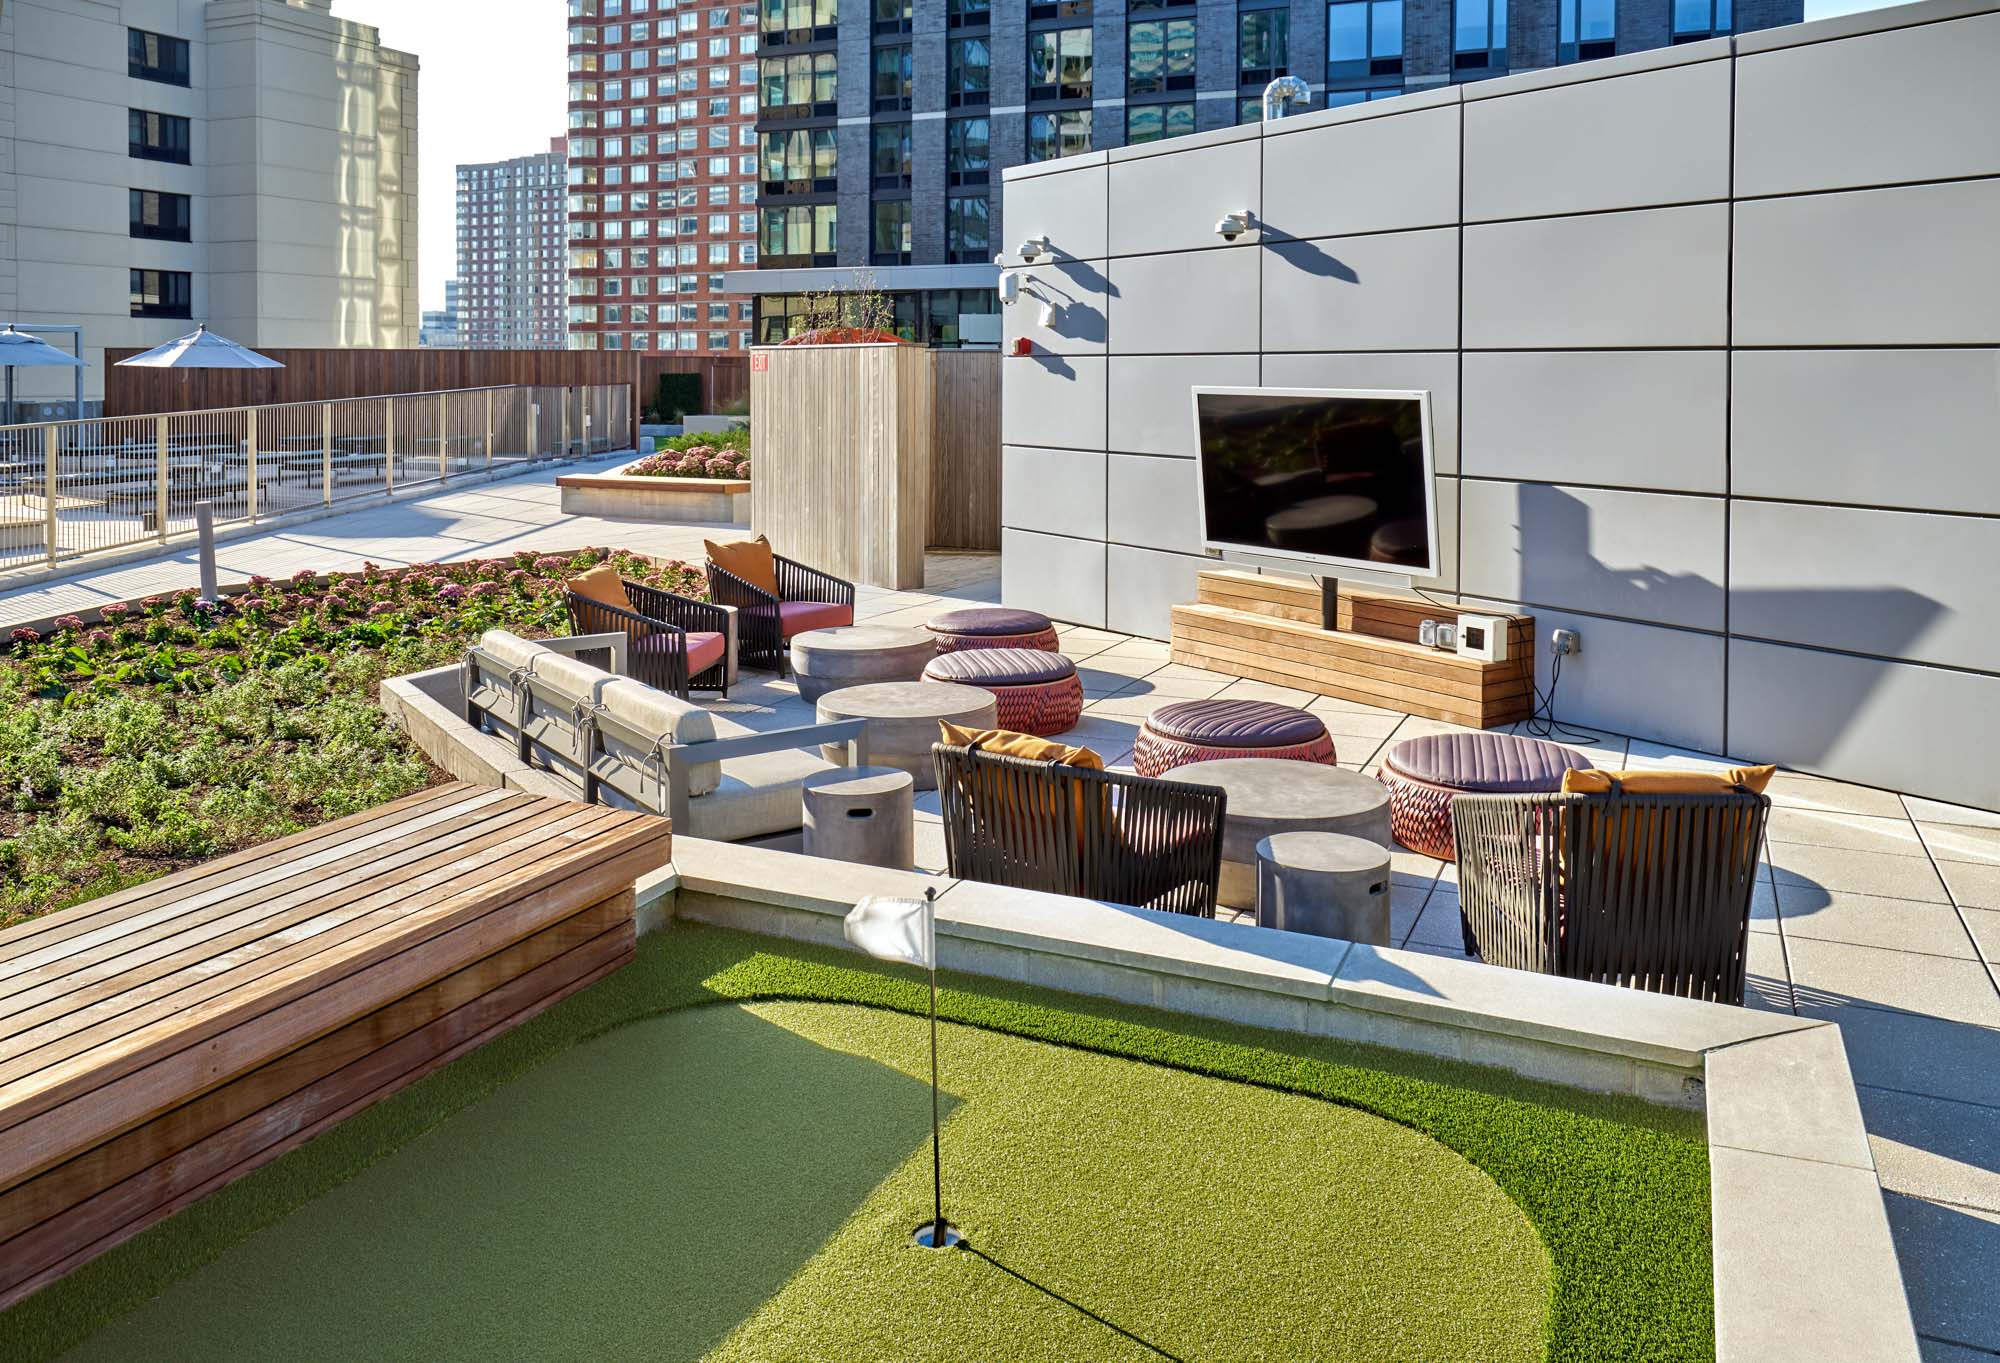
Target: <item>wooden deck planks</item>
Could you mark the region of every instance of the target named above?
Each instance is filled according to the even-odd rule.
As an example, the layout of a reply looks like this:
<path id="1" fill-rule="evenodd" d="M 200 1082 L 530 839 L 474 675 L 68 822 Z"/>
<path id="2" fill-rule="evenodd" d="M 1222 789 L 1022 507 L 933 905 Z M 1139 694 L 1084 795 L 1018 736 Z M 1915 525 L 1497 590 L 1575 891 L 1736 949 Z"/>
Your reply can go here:
<path id="1" fill-rule="evenodd" d="M 624 963 L 633 952 L 632 882 L 670 856 L 667 822 L 649 816 L 467 785 L 452 784 L 0 933 L 0 1307 L 131 1234 Z"/>

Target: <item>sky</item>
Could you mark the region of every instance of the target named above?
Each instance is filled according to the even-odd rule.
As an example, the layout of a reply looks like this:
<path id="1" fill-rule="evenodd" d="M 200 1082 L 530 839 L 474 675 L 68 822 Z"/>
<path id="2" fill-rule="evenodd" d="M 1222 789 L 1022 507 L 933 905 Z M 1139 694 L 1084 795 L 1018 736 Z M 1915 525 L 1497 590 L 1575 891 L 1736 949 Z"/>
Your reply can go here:
<path id="1" fill-rule="evenodd" d="M 420 56 L 420 296 L 423 309 L 442 308 L 444 283 L 455 270 L 455 169 L 458 164 L 496 160 L 546 149 L 549 138 L 564 133 L 566 120 L 566 6 L 563 0 L 334 0 L 335 14 L 379 27 L 384 43 Z M 1805 17 L 1809 20 L 1880 7 L 1884 0 L 1806 0 Z"/>
<path id="2" fill-rule="evenodd" d="M 334 0 L 335 15 L 378 27 L 385 45 L 419 55 L 419 190 L 420 307 L 429 310 L 443 307 L 444 282 L 455 272 L 455 172 L 458 164 L 495 160 L 547 150 L 550 138 L 565 133 L 567 77 L 565 0 Z"/>

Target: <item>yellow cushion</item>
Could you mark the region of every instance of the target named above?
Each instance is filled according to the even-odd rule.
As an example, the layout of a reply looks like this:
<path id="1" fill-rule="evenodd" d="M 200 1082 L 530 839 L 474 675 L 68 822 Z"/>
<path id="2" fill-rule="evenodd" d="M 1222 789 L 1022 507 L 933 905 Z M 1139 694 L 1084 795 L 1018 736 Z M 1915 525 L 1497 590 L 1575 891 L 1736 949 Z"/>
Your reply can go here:
<path id="1" fill-rule="evenodd" d="M 998 729 L 977 731 L 940 721 L 942 741 L 955 746 L 979 747 L 984 752 L 1039 761 L 1050 761 L 1097 771 L 1104 769 L 1101 757 L 1089 748 L 1071 746 L 1036 736 Z"/>
<path id="2" fill-rule="evenodd" d="M 1622 792 L 1629 795 L 1711 794 L 1726 793 L 1740 788 L 1762 794 L 1775 772 L 1775 765 L 1730 768 L 1721 773 L 1652 769 L 1614 771 L 1573 769 L 1565 772 L 1562 787 L 1563 793 L 1603 794 L 1611 792 L 1614 780 Z"/>
<path id="3" fill-rule="evenodd" d="M 591 601 L 626 611 L 636 611 L 616 569 L 607 563 L 603 562 L 565 584 L 568 591 Z"/>
<path id="4" fill-rule="evenodd" d="M 774 555 L 767 537 L 759 535 L 755 540 L 720 543 L 704 540 L 708 560 L 731 574 L 774 597 L 778 596 Z"/>

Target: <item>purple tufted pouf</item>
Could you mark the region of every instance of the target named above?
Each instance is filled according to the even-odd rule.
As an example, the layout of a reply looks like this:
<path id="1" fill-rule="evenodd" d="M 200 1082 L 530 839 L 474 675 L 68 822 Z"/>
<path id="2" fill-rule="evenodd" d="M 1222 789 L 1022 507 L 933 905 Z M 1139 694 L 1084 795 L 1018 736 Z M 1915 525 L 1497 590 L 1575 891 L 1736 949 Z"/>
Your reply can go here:
<path id="1" fill-rule="evenodd" d="M 1335 747 L 1323 722 L 1305 710 L 1272 702 L 1210 699 L 1170 703 L 1152 711 L 1140 729 L 1133 755 L 1134 770 L 1142 776 L 1159 776 L 1181 765 L 1235 757 L 1258 757 L 1335 764 Z"/>
<path id="2" fill-rule="evenodd" d="M 1058 636 L 1049 618 L 1033 611 L 1001 607 L 969 607 L 944 612 L 929 619 L 924 627 L 935 635 L 939 654 L 976 649 L 1028 649 L 1052 652 L 1059 652 Z"/>
<path id="3" fill-rule="evenodd" d="M 1588 757 L 1561 745 L 1506 733 L 1442 733 L 1406 740 L 1388 751 L 1378 778 L 1389 788 L 1392 833 L 1398 843 L 1412 850 L 1449 861 L 1455 860 L 1452 824 L 1452 800 L 1460 793 L 1490 794 L 1560 791 L 1565 770 L 1591 768 Z"/>
<path id="4" fill-rule="evenodd" d="M 992 693 L 996 698 L 998 728 L 1042 736 L 1059 734 L 1075 726 L 1082 710 L 1082 685 L 1073 662 L 1060 653 L 1024 648 L 975 648 L 940 654 L 924 667 L 924 680 L 979 687 Z"/>

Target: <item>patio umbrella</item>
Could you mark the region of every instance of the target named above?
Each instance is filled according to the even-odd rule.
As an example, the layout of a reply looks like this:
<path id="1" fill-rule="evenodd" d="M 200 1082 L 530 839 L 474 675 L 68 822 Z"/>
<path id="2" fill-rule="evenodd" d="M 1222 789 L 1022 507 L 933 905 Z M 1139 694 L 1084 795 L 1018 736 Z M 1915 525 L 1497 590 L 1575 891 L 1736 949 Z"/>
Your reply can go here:
<path id="1" fill-rule="evenodd" d="M 281 363 L 207 330 L 204 323 L 193 333 L 118 362 L 119 367 L 146 367 L 188 369 L 265 369 L 286 367 Z"/>
<path id="2" fill-rule="evenodd" d="M 0 365 L 5 367 L 5 395 L 4 420 L 11 423 L 14 413 L 14 370 L 18 367 L 58 367 L 81 368 L 84 362 L 79 358 L 57 348 L 31 334 L 18 331 L 12 323 L 0 335 Z"/>

